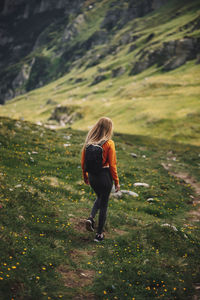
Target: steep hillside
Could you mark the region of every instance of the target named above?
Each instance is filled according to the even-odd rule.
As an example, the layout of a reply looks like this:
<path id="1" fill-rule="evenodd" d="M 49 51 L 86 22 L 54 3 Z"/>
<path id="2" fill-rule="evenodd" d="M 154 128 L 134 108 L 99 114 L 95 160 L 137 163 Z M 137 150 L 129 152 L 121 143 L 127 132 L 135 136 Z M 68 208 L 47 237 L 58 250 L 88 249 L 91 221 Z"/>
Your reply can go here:
<path id="1" fill-rule="evenodd" d="M 200 39 L 200 14 L 199 1 L 162 1 L 158 0 L 130 1 L 73 1 L 73 4 L 67 1 L 40 1 L 27 3 L 23 0 L 14 2 L 7 0 L 1 13 L 0 22 L 2 28 L 1 35 L 1 46 L 2 50 L 0 79 L 1 83 L 1 103 L 18 95 L 13 101 L 6 101 L 6 105 L 0 108 L 0 114 L 12 117 L 60 125 L 69 124 L 75 128 L 87 129 L 100 115 L 105 114 L 113 118 L 117 131 L 135 133 L 158 137 L 168 138 L 187 143 L 199 144 L 199 125 L 200 109 L 199 105 L 200 83 L 199 75 L 200 67 L 199 63 Z"/>
<path id="2" fill-rule="evenodd" d="M 53 299 L 134 299 L 138 300 L 169 299 L 198 299 L 200 268 L 200 240 L 198 184 L 199 176 L 198 162 L 200 149 L 196 146 L 184 145 L 146 137 L 118 134 L 114 136 L 117 152 L 119 177 L 122 190 L 135 191 L 139 195 L 135 198 L 129 194 L 116 195 L 112 194 L 109 201 L 108 216 L 105 229 L 105 239 L 102 245 L 93 243 L 94 234 L 85 230 L 84 221 L 88 216 L 95 197 L 90 188 L 83 183 L 80 165 L 80 152 L 86 133 L 70 129 L 63 129 L 56 132 L 28 122 L 0 118 L 0 276 L 0 300 L 14 299 L 18 300 Z M 146 186 L 134 186 L 138 182 L 149 184 Z M 186 179 L 180 179 L 183 174 L 187 175 Z"/>

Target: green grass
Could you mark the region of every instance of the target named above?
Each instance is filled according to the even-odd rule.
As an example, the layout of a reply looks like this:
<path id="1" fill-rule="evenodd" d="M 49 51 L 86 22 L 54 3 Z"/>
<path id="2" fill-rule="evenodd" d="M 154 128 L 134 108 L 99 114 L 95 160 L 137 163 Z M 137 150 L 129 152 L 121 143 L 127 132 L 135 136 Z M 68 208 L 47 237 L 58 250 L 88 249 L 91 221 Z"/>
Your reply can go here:
<path id="1" fill-rule="evenodd" d="M 200 228 L 198 222 L 192 222 L 187 212 L 196 208 L 192 206 L 190 195 L 196 196 L 190 185 L 172 176 L 160 164 L 164 163 L 172 163 L 172 169 L 181 172 L 187 172 L 198 181 L 200 177 L 198 163 L 199 147 L 139 135 L 115 134 L 114 138 L 116 145 L 120 183 L 122 189 L 134 190 L 140 195 L 136 199 L 126 195 L 119 199 L 111 197 L 109 201 L 108 215 L 104 242 L 99 245 L 94 244 L 92 234 L 85 231 L 83 220 L 88 216 L 95 197 L 91 189 L 83 184 L 80 163 L 80 152 L 86 133 L 69 128 L 57 131 L 52 131 L 28 122 L 0 118 L 0 139 L 0 176 L 1 180 L 0 189 L 0 258 L 0 299 L 73 299 L 77 297 L 86 299 L 92 297 L 96 299 L 191 299 L 195 292 L 193 284 L 197 282 L 200 274 L 199 265 Z M 134 182 L 145 182 L 149 184 L 149 188 L 133 186 Z M 170 227 L 161 227 L 166 223 L 176 226 L 177 232 Z M 147 198 L 155 198 L 152 204 L 147 202 Z M 137 154 L 137 158 L 130 157 L 132 152 Z M 70 147 L 63 147 L 67 143 L 71 143 Z M 174 155 L 176 160 L 171 159 Z"/>

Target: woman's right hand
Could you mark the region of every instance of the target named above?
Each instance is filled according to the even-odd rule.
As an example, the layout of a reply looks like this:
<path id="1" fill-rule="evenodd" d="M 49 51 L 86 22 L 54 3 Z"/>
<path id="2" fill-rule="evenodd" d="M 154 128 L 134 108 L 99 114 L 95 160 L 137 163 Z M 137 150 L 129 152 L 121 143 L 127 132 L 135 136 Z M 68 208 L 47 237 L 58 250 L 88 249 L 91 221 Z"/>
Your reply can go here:
<path id="1" fill-rule="evenodd" d="M 88 178 L 84 178 L 84 180 L 85 184 L 89 185 L 89 179 Z"/>
<path id="2" fill-rule="evenodd" d="M 121 191 L 120 190 L 120 185 L 119 184 L 115 186 L 115 192 Z"/>

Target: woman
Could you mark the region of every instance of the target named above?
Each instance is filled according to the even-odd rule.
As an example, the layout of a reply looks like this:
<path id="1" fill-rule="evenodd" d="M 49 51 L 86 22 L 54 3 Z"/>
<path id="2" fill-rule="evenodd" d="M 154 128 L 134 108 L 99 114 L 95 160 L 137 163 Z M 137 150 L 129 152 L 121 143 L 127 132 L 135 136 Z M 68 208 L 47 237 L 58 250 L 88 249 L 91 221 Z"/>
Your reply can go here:
<path id="1" fill-rule="evenodd" d="M 109 197 L 112 187 L 114 179 L 115 186 L 115 190 L 117 193 L 120 189 L 118 174 L 117 175 L 116 158 L 115 145 L 112 139 L 113 125 L 111 119 L 105 117 L 101 117 L 98 121 L 91 129 L 88 134 L 86 138 L 85 143 L 82 150 L 81 163 L 83 174 L 84 182 L 90 185 L 95 192 L 97 196 L 97 198 L 93 206 L 90 216 L 86 221 L 86 229 L 90 231 L 94 231 L 94 219 L 97 212 L 99 209 L 99 216 L 98 227 L 96 235 L 94 241 L 98 242 L 103 240 L 104 236 L 102 232 L 105 223 L 108 203 Z M 103 150 L 102 167 L 101 171 L 98 174 L 88 173 L 85 170 L 85 150 L 87 146 L 92 144 L 95 145 L 102 145 Z"/>

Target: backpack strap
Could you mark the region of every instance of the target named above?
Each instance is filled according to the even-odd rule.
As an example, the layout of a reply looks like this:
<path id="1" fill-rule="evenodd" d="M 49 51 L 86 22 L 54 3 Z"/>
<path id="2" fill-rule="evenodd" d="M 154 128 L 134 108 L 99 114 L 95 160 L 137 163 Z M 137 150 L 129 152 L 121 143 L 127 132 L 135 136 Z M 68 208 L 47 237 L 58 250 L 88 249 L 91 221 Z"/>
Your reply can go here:
<path id="1" fill-rule="evenodd" d="M 109 140 L 105 140 L 101 141 L 98 145 L 103 146 L 103 144 L 104 144 Z"/>

